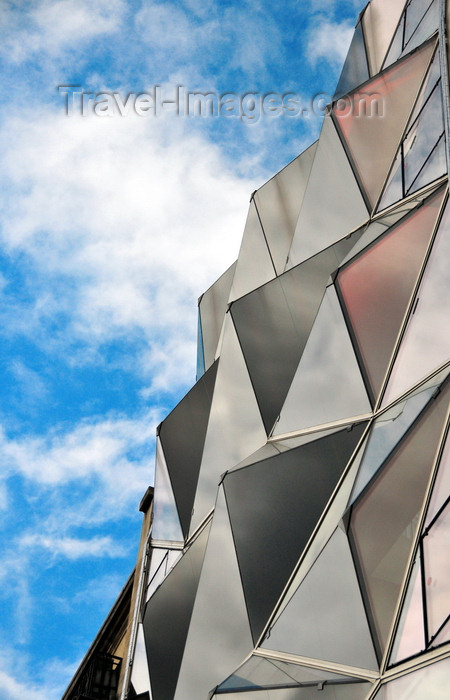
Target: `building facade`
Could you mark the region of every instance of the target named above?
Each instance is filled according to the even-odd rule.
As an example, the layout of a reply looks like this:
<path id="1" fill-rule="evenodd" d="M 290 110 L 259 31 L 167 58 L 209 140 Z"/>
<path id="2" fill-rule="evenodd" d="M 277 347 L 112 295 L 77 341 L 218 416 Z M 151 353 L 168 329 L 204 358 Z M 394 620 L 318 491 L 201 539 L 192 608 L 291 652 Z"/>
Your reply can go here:
<path id="1" fill-rule="evenodd" d="M 150 565 L 135 619 L 127 660 L 128 675 L 119 696 L 169 700 L 446 700 L 450 675 L 450 509 L 449 375 L 450 205 L 448 198 L 449 118 L 446 5 L 442 0 L 372 0 L 360 15 L 341 76 L 318 141 L 253 194 L 238 260 L 199 300 L 198 381 L 158 428 L 153 522 L 149 537 Z"/>

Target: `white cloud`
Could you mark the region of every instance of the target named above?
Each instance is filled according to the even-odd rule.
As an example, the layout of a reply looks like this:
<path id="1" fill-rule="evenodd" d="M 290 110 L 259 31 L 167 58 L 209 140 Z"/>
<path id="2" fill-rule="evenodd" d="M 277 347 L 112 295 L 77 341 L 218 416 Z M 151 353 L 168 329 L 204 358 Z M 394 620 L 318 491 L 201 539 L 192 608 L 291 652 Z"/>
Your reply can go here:
<path id="1" fill-rule="evenodd" d="M 18 681 L 6 671 L 0 670 L 0 700 L 23 700 L 23 698 L 27 698 L 27 700 L 49 700 L 50 696 L 47 695 L 48 689 L 39 689 L 26 682 Z"/>
<path id="2" fill-rule="evenodd" d="M 47 550 L 54 556 L 61 556 L 71 560 L 76 560 L 87 557 L 104 558 L 113 558 L 125 556 L 126 550 L 109 536 L 96 536 L 90 539 L 82 539 L 71 537 L 58 537 L 36 533 L 28 533 L 20 537 L 18 541 L 19 546 L 28 549 L 32 549 L 41 548 Z"/>
<path id="3" fill-rule="evenodd" d="M 152 355 L 155 341 L 167 352 L 167 357 L 153 356 L 145 363 L 165 377 L 170 362 L 174 385 L 190 382 L 193 377 L 197 298 L 236 257 L 246 215 L 249 195 L 255 184 L 231 174 L 219 149 L 200 135 L 186 129 L 182 120 L 146 118 L 66 117 L 44 109 L 33 118 L 33 122 L 15 116 L 6 122 L 2 132 L 4 184 L 11 194 L 4 218 L 3 243 L 10 251 L 27 253 L 42 278 L 36 290 L 37 303 L 30 318 L 30 330 L 35 337 L 36 316 L 45 320 L 61 312 L 69 315 L 68 339 L 77 338 L 93 346 L 121 335 L 138 333 L 146 340 Z M 52 287 L 52 280 L 66 279 L 66 286 Z M 186 343 L 192 359 L 186 368 Z"/>
<path id="4" fill-rule="evenodd" d="M 307 54 L 311 64 L 315 66 L 319 59 L 323 59 L 328 62 L 339 66 L 343 65 L 354 31 L 354 26 L 346 22 L 334 22 L 322 20 L 310 31 Z"/>

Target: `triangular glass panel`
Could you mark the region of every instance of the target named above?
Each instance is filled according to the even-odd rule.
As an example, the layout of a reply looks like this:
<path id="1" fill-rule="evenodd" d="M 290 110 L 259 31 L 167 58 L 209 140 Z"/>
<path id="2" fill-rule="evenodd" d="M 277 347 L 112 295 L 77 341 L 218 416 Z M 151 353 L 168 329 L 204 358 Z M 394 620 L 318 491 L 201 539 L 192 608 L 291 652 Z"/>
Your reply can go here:
<path id="1" fill-rule="evenodd" d="M 229 301 L 235 300 L 277 276 L 267 243 L 255 205 L 254 198 L 250 203 L 249 210 L 232 284 Z"/>
<path id="2" fill-rule="evenodd" d="M 175 689 L 182 660 L 196 594 L 210 527 L 204 528 L 147 603 L 143 618 L 143 625 L 152 692 L 152 696 L 160 700 L 173 700 Z"/>
<path id="3" fill-rule="evenodd" d="M 327 115 L 323 121 L 322 129 L 310 175 L 289 254 L 287 270 L 304 261 L 342 238 L 367 220 L 368 212 L 362 195 L 332 119 Z"/>
<path id="4" fill-rule="evenodd" d="M 279 275 L 284 271 L 288 255 L 311 170 L 317 147 L 317 141 L 254 193 L 254 201 L 269 248 L 276 271 Z"/>
<path id="5" fill-rule="evenodd" d="M 422 581 L 420 553 L 415 560 L 400 618 L 399 624 L 390 658 L 390 665 L 398 663 L 425 650 L 424 613 L 423 604 Z"/>
<path id="6" fill-rule="evenodd" d="M 253 645 L 242 586 L 226 504 L 222 488 L 220 487 L 196 597 L 174 699 L 199 698 L 206 698 L 210 689 L 215 686 L 235 669 L 237 665 L 252 649 Z M 200 657 L 203 663 L 197 663 Z M 195 674 L 191 673 L 195 667 Z"/>
<path id="7" fill-rule="evenodd" d="M 218 362 L 215 362 L 159 426 L 159 436 L 164 454 L 184 536 L 188 535 L 203 450 L 216 378 Z M 155 498 L 158 493 L 155 488 Z"/>
<path id="8" fill-rule="evenodd" d="M 377 209 L 379 212 L 404 198 L 403 173 L 403 165 L 402 148 L 400 148 L 393 164 L 382 196 L 378 205 Z"/>
<path id="9" fill-rule="evenodd" d="M 140 622 L 137 629 L 136 640 L 134 650 L 133 663 L 131 673 L 131 682 L 136 693 L 148 693 L 150 686 L 149 672 L 142 624 Z"/>
<path id="10" fill-rule="evenodd" d="M 205 370 L 205 363 L 203 342 L 203 338 L 201 321 L 200 312 L 198 312 L 197 340 L 197 360 L 196 377 L 197 381 L 204 374 Z"/>
<path id="11" fill-rule="evenodd" d="M 416 178 L 412 184 L 410 192 L 414 192 L 427 185 L 446 174 L 447 169 L 445 136 L 442 135 Z"/>
<path id="12" fill-rule="evenodd" d="M 361 234 L 356 234 L 349 239 L 339 242 L 232 304 L 231 313 L 266 429 L 269 435 L 279 414 L 305 346 L 330 276 L 336 269 L 340 261 L 355 244 Z"/>
<path id="13" fill-rule="evenodd" d="M 380 70 L 384 60 L 404 8 L 405 0 L 371 0 L 365 10 L 363 17 L 363 27 L 365 36 L 371 75 L 377 74 Z"/>
<path id="14" fill-rule="evenodd" d="M 414 105 L 434 49 L 434 45 L 430 43 L 412 55 L 401 61 L 364 86 L 360 93 L 351 93 L 345 104 L 342 108 L 339 102 L 333 107 L 333 113 L 369 199 L 375 205 L 396 153 L 400 139 Z M 384 148 L 378 147 L 381 142 Z"/>
<path id="15" fill-rule="evenodd" d="M 398 445 L 377 476 L 356 502 L 351 512 L 350 531 L 352 545 L 366 593 L 368 608 L 379 645 L 378 651 L 380 659 L 388 641 L 393 619 L 411 551 L 415 543 L 417 525 L 426 494 L 427 487 L 434 464 L 448 407 L 448 386 L 429 405 Z M 403 498 L 398 498 L 400 492 Z"/>
<path id="16" fill-rule="evenodd" d="M 379 393 L 416 284 L 431 240 L 444 192 L 440 191 L 391 229 L 371 247 L 362 252 L 360 256 L 341 269 L 337 279 L 337 286 L 345 306 L 359 352 L 375 399 Z"/>
<path id="17" fill-rule="evenodd" d="M 199 313 L 201 321 L 202 338 L 203 342 L 205 369 L 208 369 L 214 362 L 217 352 L 225 314 L 228 307 L 228 300 L 235 271 L 236 263 L 234 263 L 201 297 L 199 301 Z"/>
<path id="18" fill-rule="evenodd" d="M 442 661 L 436 662 L 404 675 L 382 685 L 378 693 L 374 696 L 374 700 L 446 700 L 448 692 L 448 680 L 450 673 L 450 659 L 447 658 Z"/>
<path id="19" fill-rule="evenodd" d="M 405 34 L 404 37 L 404 48 L 402 55 L 409 53 L 426 41 L 432 34 L 438 30 L 439 24 L 439 0 L 433 0 L 428 5 L 428 0 L 425 4 L 422 0 L 411 0 L 406 9 Z"/>
<path id="20" fill-rule="evenodd" d="M 448 498 L 450 494 L 450 437 L 448 433 L 439 466 L 439 470 L 438 471 L 426 517 L 425 526 L 428 527 Z"/>
<path id="21" fill-rule="evenodd" d="M 432 645 L 434 639 L 449 619 L 450 613 L 450 562 L 449 558 L 450 544 L 450 505 L 449 503 L 439 516 L 426 531 L 426 535 L 423 539 L 423 544 L 425 579 L 425 590 L 427 610 L 428 633 L 429 641 Z"/>
<path id="22" fill-rule="evenodd" d="M 245 468 L 228 473 L 223 481 L 254 641 L 258 639 L 327 503 L 364 430 L 364 424 L 359 424 L 350 431 L 344 430 Z M 273 503 L 283 504 L 281 509 L 273 509 Z"/>
<path id="23" fill-rule="evenodd" d="M 377 670 L 378 666 L 349 546 L 346 535 L 339 527 L 319 556 L 311 569 L 270 631 L 262 646 L 277 651 L 290 653 L 301 656 L 368 669 Z"/>
<path id="24" fill-rule="evenodd" d="M 429 7 L 432 3 L 432 0 L 409 0 L 405 9 L 405 16 L 404 45 L 408 43 L 413 33 L 417 30 L 418 26 Z"/>
<path id="25" fill-rule="evenodd" d="M 282 408 L 279 422 L 275 425 L 274 434 L 279 435 L 318 425 L 329 423 L 333 421 L 365 414 L 369 412 L 371 408 L 335 291 L 333 287 L 329 287 L 323 300 L 285 402 Z M 338 356 L 340 363 L 335 363 Z"/>
<path id="26" fill-rule="evenodd" d="M 248 372 L 230 314 L 226 314 L 222 350 L 219 362 L 214 392 L 205 440 L 191 521 L 190 534 L 193 534 L 214 506 L 218 484 L 223 473 L 237 464 L 250 454 L 266 443 L 267 437 Z"/>
<path id="27" fill-rule="evenodd" d="M 355 30 L 352 40 L 339 80 L 334 97 L 335 99 L 340 97 L 355 89 L 355 88 L 370 78 L 362 25 L 360 21 Z"/>
<path id="28" fill-rule="evenodd" d="M 436 391 L 434 386 L 426 389 L 398 404 L 378 418 L 373 425 L 351 498 L 351 502 L 354 502 L 387 458 L 394 448 L 410 427 Z"/>
<path id="29" fill-rule="evenodd" d="M 153 522 L 152 527 L 152 539 L 158 541 L 164 541 L 183 542 L 184 538 L 177 509 L 170 479 L 161 443 L 157 437 L 156 449 L 155 485 L 154 500 Z"/>
<path id="30" fill-rule="evenodd" d="M 450 208 L 447 203 L 417 295 L 413 313 L 409 318 L 383 400 L 383 405 L 386 405 L 407 391 L 411 387 L 447 361 L 450 355 L 450 338 L 448 333 L 443 332 L 441 319 L 446 317 L 448 300 L 450 289 L 450 273 L 448 263 L 450 256 Z"/>

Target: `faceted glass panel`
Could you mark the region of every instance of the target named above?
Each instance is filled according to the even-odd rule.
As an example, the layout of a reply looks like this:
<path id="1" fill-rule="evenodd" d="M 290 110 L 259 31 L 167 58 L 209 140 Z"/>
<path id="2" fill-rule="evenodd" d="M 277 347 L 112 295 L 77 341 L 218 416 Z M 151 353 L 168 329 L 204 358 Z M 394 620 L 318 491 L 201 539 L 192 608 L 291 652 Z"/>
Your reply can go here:
<path id="1" fill-rule="evenodd" d="M 448 404 L 448 391 L 443 391 L 434 400 L 399 444 L 377 477 L 364 492 L 353 508 L 350 529 L 352 540 L 364 583 L 369 607 L 379 642 L 381 654 L 386 645 L 411 550 L 414 543 L 417 524 L 426 493 L 427 485 L 431 474 Z"/>
<path id="2" fill-rule="evenodd" d="M 378 396 L 413 292 L 433 233 L 436 220 L 443 197 L 443 190 L 425 201 L 423 206 L 413 212 L 346 267 L 341 269 L 337 281 L 366 370 L 374 397 Z"/>
<path id="3" fill-rule="evenodd" d="M 450 209 L 447 203 L 417 296 L 414 312 L 409 318 L 383 400 L 383 405 L 387 404 L 448 360 L 450 356 L 450 334 L 442 329 L 442 320 L 447 314 L 447 302 L 450 291 L 450 272 L 448 262 L 450 258 Z"/>
<path id="4" fill-rule="evenodd" d="M 408 7 L 406 12 L 405 35 L 405 46 L 403 54 L 408 53 L 412 51 L 419 46 L 435 32 L 436 32 L 439 26 L 439 0 L 433 0 L 424 14 L 418 23 L 410 22 L 410 17 L 414 5 L 414 11 L 416 15 L 416 19 L 426 6 L 422 0 L 414 0 Z"/>
<path id="5" fill-rule="evenodd" d="M 285 402 L 282 408 L 279 422 L 275 425 L 274 434 L 280 435 L 308 427 L 368 413 L 371 408 L 336 294 L 334 288 L 329 287 L 322 303 Z"/>
<path id="6" fill-rule="evenodd" d="M 228 300 L 235 271 L 236 262 L 201 296 L 199 303 L 199 312 L 201 320 L 202 335 L 204 352 L 205 369 L 208 369 L 213 363 L 215 359 L 217 351 L 225 314 L 228 306 Z"/>
<path id="7" fill-rule="evenodd" d="M 368 211 L 331 117 L 325 116 L 322 129 L 303 202 L 289 255 L 288 268 L 293 267 L 344 237 L 367 219 Z"/>
<path id="8" fill-rule="evenodd" d="M 355 500 L 384 462 L 395 446 L 404 435 L 431 398 L 435 391 L 435 386 L 424 390 L 395 406 L 377 419 L 374 423 L 359 471 L 358 476 L 352 495 L 351 502 Z"/>
<path id="9" fill-rule="evenodd" d="M 277 274 L 281 274 L 284 270 L 303 199 L 317 147 L 317 141 L 278 173 L 255 193 L 254 200 Z"/>
<path id="10" fill-rule="evenodd" d="M 366 8 L 363 17 L 363 26 L 369 59 L 370 69 L 371 75 L 377 74 L 380 70 L 398 23 L 405 4 L 405 0 L 372 0 Z"/>
<path id="11" fill-rule="evenodd" d="M 159 430 L 159 436 L 164 453 L 172 487 L 184 535 L 188 535 L 201 461 L 217 371 L 217 361 L 201 378 L 161 424 Z"/>
<path id="12" fill-rule="evenodd" d="M 156 448 L 155 483 L 153 520 L 152 529 L 152 540 L 182 542 L 184 540 L 179 517 L 163 451 L 159 439 L 157 439 Z"/>
<path id="13" fill-rule="evenodd" d="M 424 651 L 425 645 L 424 618 L 420 555 L 418 555 L 415 562 L 404 603 L 394 644 L 389 663 L 394 664 Z"/>
<path id="14" fill-rule="evenodd" d="M 448 679 L 450 675 L 450 658 L 425 667 L 407 675 L 396 679 L 382 686 L 380 690 L 374 698 L 377 700 L 447 700 L 448 696 Z"/>
<path id="15" fill-rule="evenodd" d="M 147 603 L 143 619 L 143 625 L 153 700 L 173 700 L 188 631 L 209 531 L 208 525 L 193 543 Z"/>
<path id="16" fill-rule="evenodd" d="M 361 23 L 357 24 L 352 40 L 335 93 L 334 99 L 346 94 L 351 91 L 364 82 L 369 79 L 369 72 L 363 32 Z"/>
<path id="17" fill-rule="evenodd" d="M 214 394 L 204 446 L 191 523 L 191 534 L 195 531 L 214 506 L 219 481 L 222 474 L 266 443 L 267 437 L 239 343 L 230 314 L 226 314 L 222 351 L 219 363 Z"/>
<path id="18" fill-rule="evenodd" d="M 427 533 L 423 540 L 425 572 L 425 589 L 427 605 L 428 633 L 430 640 L 435 636 L 450 615 L 450 560 L 449 556 L 450 546 L 450 505 L 443 512 Z"/>
<path id="19" fill-rule="evenodd" d="M 344 430 L 245 468 L 228 473 L 223 481 L 253 635 L 255 642 L 263 629 L 282 591 L 364 430 L 364 425 L 357 425 L 350 431 Z M 273 509 L 274 503 L 283 504 L 283 508 Z"/>
<path id="20" fill-rule="evenodd" d="M 357 235 L 338 243 L 285 273 L 279 277 L 232 304 L 231 313 L 233 319 L 267 432 L 271 431 L 280 411 L 293 378 L 323 296 L 329 276 L 337 267 L 341 259 L 357 241 Z"/>
<path id="21" fill-rule="evenodd" d="M 378 668 L 364 607 L 361 598 L 359 587 L 347 538 L 344 532 L 338 528 L 274 625 L 262 646 L 274 650 L 374 670 Z"/>
<path id="22" fill-rule="evenodd" d="M 392 67 L 365 86 L 360 93 L 352 93 L 341 109 L 339 101 L 333 108 L 333 113 L 345 140 L 370 200 L 375 205 L 396 153 L 401 136 L 405 128 L 435 46 L 431 43 Z M 378 147 L 381 142 L 384 148 Z"/>
<path id="23" fill-rule="evenodd" d="M 137 694 L 148 692 L 150 688 L 149 670 L 148 670 L 146 650 L 142 624 L 140 622 L 138 626 L 131 675 L 131 680 L 134 689 Z"/>
<path id="24" fill-rule="evenodd" d="M 198 314 L 197 340 L 197 361 L 196 376 L 197 380 L 204 374 L 205 370 L 204 350 L 203 345 L 203 339 L 201 322 L 200 311 Z"/>
<path id="25" fill-rule="evenodd" d="M 246 224 L 231 289 L 229 301 L 233 301 L 259 286 L 276 277 L 276 272 L 253 198 L 250 205 Z"/>
<path id="26" fill-rule="evenodd" d="M 371 684 L 360 680 L 347 677 L 344 681 L 336 680 L 322 681 L 309 685 L 301 685 L 289 688 L 285 688 L 275 689 L 276 688 L 262 689 L 254 688 L 249 691 L 244 691 L 237 694 L 226 691 L 216 691 L 212 698 L 220 698 L 234 700 L 317 700 L 317 695 L 318 691 L 321 693 L 320 700 L 364 700 L 367 696 L 371 688 Z M 326 672 L 321 672 L 325 675 Z"/>
<path id="27" fill-rule="evenodd" d="M 405 46 L 409 41 L 413 33 L 417 30 L 419 24 L 422 20 L 425 13 L 429 8 L 432 3 L 432 0 L 410 0 L 405 10 L 406 22 L 405 20 L 404 41 Z"/>
<path id="28" fill-rule="evenodd" d="M 220 487 L 199 584 L 174 700 L 186 700 L 186 698 L 207 698 L 208 692 L 234 670 L 239 663 L 252 649 L 253 645 L 238 565 L 223 491 Z M 191 672 L 195 667 L 195 675 Z"/>
<path id="29" fill-rule="evenodd" d="M 425 526 L 428 527 L 430 523 L 444 504 L 450 494 L 450 437 L 447 435 L 444 448 L 440 462 L 438 471 L 426 517 Z"/>

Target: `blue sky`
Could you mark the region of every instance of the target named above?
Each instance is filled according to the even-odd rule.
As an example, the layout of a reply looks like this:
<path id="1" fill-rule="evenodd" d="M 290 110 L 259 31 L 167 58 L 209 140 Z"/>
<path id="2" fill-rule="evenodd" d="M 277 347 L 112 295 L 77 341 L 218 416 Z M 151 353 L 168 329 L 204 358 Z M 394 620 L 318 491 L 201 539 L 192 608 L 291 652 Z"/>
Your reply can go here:
<path id="1" fill-rule="evenodd" d="M 141 521 L 137 506 L 148 484 L 153 483 L 154 437 L 156 425 L 195 381 L 196 299 L 237 257 L 251 192 L 318 137 L 321 116 L 263 116 L 250 122 L 237 116 L 180 117 L 169 107 L 159 116 L 139 116 L 132 106 L 127 115 L 94 113 L 67 115 L 60 85 L 78 85 L 87 93 L 148 94 L 159 84 L 167 100 L 179 84 L 192 91 L 257 95 L 295 93 L 307 108 L 315 94 L 333 92 L 362 2 L 358 0 L 288 0 L 284 2 L 191 0 L 160 3 L 136 0 L 5 0 L 0 7 L 2 82 L 0 128 L 1 167 L 0 328 L 1 355 L 0 454 L 1 563 L 0 570 L 0 700 L 54 700 L 58 699 L 134 565 Z"/>

